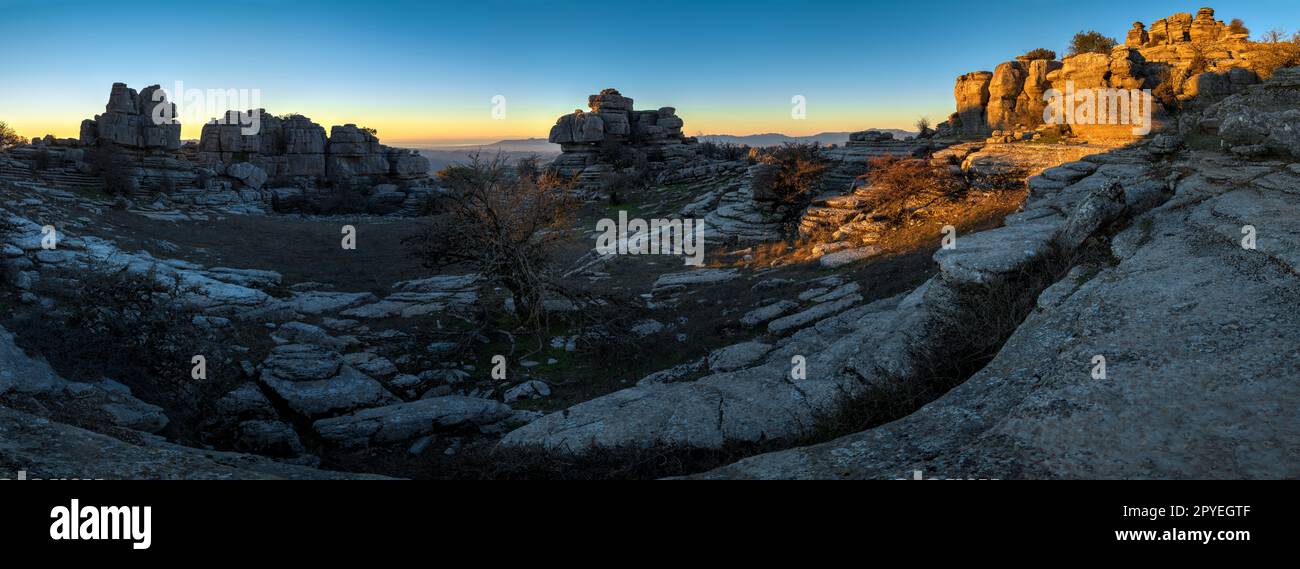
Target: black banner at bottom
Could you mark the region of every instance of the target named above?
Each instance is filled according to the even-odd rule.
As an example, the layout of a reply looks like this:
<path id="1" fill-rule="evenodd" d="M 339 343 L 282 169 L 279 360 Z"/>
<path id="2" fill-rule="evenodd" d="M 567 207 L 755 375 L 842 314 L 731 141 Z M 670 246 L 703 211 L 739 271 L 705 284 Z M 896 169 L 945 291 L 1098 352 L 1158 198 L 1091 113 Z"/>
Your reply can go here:
<path id="1" fill-rule="evenodd" d="M 952 481 L 937 485 L 894 482 L 786 485 L 675 483 L 631 485 L 474 485 L 470 483 L 330 482 L 153 482 L 11 481 L 0 485 L 0 532 L 8 555 L 24 552 L 59 557 L 89 555 L 101 560 L 237 559 L 255 552 L 279 552 L 303 560 L 351 552 L 418 553 L 427 556 L 433 548 L 489 547 L 494 554 L 537 547 L 587 547 L 647 540 L 685 545 L 739 535 L 764 547 L 803 547 L 847 537 L 858 543 L 931 553 L 935 545 L 1014 548 L 1021 546 L 1064 548 L 1083 556 L 1137 553 L 1196 557 L 1282 551 L 1292 540 L 1296 499 L 1279 484 L 1258 482 L 1051 482 Z M 643 554 L 648 559 L 669 553 L 650 546 Z"/>

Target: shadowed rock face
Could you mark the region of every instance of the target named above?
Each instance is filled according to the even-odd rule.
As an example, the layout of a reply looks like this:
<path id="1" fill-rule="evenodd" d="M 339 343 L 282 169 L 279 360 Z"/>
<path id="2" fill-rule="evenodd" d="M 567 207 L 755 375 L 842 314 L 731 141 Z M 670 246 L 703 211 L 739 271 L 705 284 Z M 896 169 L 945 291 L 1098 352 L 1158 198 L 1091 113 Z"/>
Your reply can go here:
<path id="1" fill-rule="evenodd" d="M 1231 147 L 1234 153 L 1245 155 L 1273 152 L 1300 159 L 1300 67 L 1280 70 L 1263 85 L 1252 87 L 1244 92 L 1230 97 L 1207 110 L 1200 126 L 1204 130 L 1218 133 Z"/>
<path id="2" fill-rule="evenodd" d="M 180 149 L 181 124 L 175 120 L 176 114 L 175 105 L 166 100 L 165 94 L 158 85 L 150 86 L 138 93 L 123 83 L 114 83 L 104 113 L 82 122 L 80 140 L 82 144 L 90 146 L 108 142 L 129 149 L 173 151 Z"/>
<path id="3" fill-rule="evenodd" d="M 957 111 L 957 119 L 960 123 L 959 132 L 963 134 L 986 134 L 987 116 L 987 110 L 990 100 L 990 91 L 989 87 L 993 77 L 993 73 L 982 71 L 966 74 L 958 77 L 954 91 L 955 95 Z"/>
<path id="4" fill-rule="evenodd" d="M 229 112 L 223 122 L 207 124 L 203 128 L 197 156 L 201 162 L 214 165 L 234 164 L 245 160 L 264 171 L 270 179 L 282 176 L 343 179 L 357 177 L 392 177 L 408 179 L 428 176 L 429 161 L 415 152 L 382 145 L 374 134 L 353 124 L 332 126 L 328 139 L 323 127 L 300 115 L 276 117 L 261 109 L 241 114 L 246 117 L 258 113 L 258 132 L 250 134 L 244 134 L 247 122 L 241 124 L 239 112 Z"/>
<path id="5" fill-rule="evenodd" d="M 693 144 L 696 140 L 683 134 L 684 121 L 676 115 L 676 109 L 667 106 L 656 110 L 633 110 L 633 99 L 624 96 L 615 89 L 606 89 L 588 97 L 589 113 L 580 110 L 560 117 L 550 131 L 549 142 L 561 145 L 562 153 L 551 166 L 566 177 L 576 175 L 589 168 L 609 165 L 599 164 L 599 150 L 606 144 L 626 145 L 639 152 L 657 152 L 669 159 L 694 155 Z"/>

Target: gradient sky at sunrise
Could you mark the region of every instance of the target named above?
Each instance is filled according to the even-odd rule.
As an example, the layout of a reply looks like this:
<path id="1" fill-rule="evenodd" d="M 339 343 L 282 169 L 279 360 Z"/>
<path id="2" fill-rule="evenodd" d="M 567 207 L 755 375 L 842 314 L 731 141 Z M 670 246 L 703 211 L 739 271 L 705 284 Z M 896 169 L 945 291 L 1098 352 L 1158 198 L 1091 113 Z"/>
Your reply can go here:
<path id="1" fill-rule="evenodd" d="M 260 89 L 261 105 L 273 114 L 301 113 L 324 125 L 355 123 L 376 128 L 386 142 L 436 141 L 462 143 L 545 136 L 558 116 L 584 106 L 587 95 L 612 86 L 636 100 L 637 108 L 677 107 L 690 134 L 779 132 L 798 135 L 879 127 L 906 128 L 924 114 L 937 123 L 953 111 L 952 89 L 955 75 L 988 68 L 1039 45 L 1064 53 L 1067 40 L 1081 29 L 1096 29 L 1121 40 L 1134 20 L 1149 22 L 1178 11 L 1191 12 L 1208 3 L 1217 9 L 1219 19 L 1241 18 L 1256 32 L 1300 27 L 1295 0 L 1142 1 L 1124 0 L 999 2 L 996 7 L 961 1 L 792 1 L 568 2 L 537 0 L 481 0 L 453 2 L 243 0 L 149 4 L 70 0 L 0 0 L 0 32 L 8 44 L 0 63 L 0 117 L 24 135 L 77 136 L 81 119 L 103 112 L 111 82 L 125 82 L 137 89 L 152 84 L 204 89 Z M 807 120 L 792 120 L 790 99 L 801 94 L 808 100 Z M 491 102 L 494 95 L 506 96 L 506 119 L 493 120 Z M 185 124 L 184 137 L 197 139 L 200 124 Z"/>

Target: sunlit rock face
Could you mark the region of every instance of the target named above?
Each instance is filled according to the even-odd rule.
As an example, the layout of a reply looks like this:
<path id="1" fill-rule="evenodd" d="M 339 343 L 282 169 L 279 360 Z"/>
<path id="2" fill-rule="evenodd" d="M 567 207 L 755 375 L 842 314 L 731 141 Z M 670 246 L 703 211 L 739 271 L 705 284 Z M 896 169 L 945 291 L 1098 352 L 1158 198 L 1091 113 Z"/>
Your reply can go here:
<path id="1" fill-rule="evenodd" d="M 1249 41 L 1246 33 L 1235 30 L 1216 18 L 1213 8 L 1201 8 L 1195 15 L 1182 12 L 1149 24 L 1135 22 L 1121 43 L 1109 53 L 1083 53 L 1057 61 L 1020 59 L 999 64 L 993 72 L 983 71 L 958 76 L 954 92 L 957 112 L 937 128 L 941 136 L 978 136 L 1000 131 L 1028 131 L 1044 125 L 1045 97 L 1050 90 L 1085 89 L 1163 89 L 1167 101 L 1177 101 L 1180 106 L 1202 108 L 1259 83 L 1264 70 L 1256 54 L 1266 47 Z M 1126 129 L 1104 128 L 1109 125 L 1084 125 L 1073 134 L 1085 138 L 1107 138 L 1135 136 Z M 1158 107 L 1156 123 L 1160 122 Z"/>
<path id="2" fill-rule="evenodd" d="M 91 146 L 108 143 L 135 150 L 177 151 L 180 147 L 181 124 L 173 119 L 176 115 L 175 105 L 166 99 L 166 95 L 158 85 L 148 86 L 140 93 L 123 83 L 114 83 L 104 113 L 83 121 L 81 126 L 80 143 Z"/>

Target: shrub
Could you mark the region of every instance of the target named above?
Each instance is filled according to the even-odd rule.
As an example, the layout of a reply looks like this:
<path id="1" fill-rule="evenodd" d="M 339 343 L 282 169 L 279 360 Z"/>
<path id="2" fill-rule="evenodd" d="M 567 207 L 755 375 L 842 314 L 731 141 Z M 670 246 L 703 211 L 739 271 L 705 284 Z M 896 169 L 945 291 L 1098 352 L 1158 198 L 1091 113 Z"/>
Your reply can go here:
<path id="1" fill-rule="evenodd" d="M 928 117 L 920 117 L 914 125 L 918 132 L 918 138 L 930 138 L 935 134 L 931 127 Z"/>
<path id="2" fill-rule="evenodd" d="M 643 167 L 645 162 L 645 156 L 640 153 L 628 145 L 622 142 L 607 139 L 600 145 L 600 161 L 616 168 Z"/>
<path id="3" fill-rule="evenodd" d="M 266 187 L 275 188 L 280 188 L 297 187 L 298 185 L 296 180 L 292 176 L 280 175 L 282 176 L 277 176 L 269 180 Z"/>
<path id="4" fill-rule="evenodd" d="M 701 153 L 704 157 L 712 159 L 732 161 L 745 159 L 749 155 L 751 148 L 747 145 L 739 145 L 732 143 L 720 143 L 709 141 L 700 143 L 700 149 Z"/>
<path id="5" fill-rule="evenodd" d="M 872 201 L 871 210 L 884 221 L 894 227 L 900 226 L 916 211 L 945 199 L 949 200 L 961 197 L 968 188 L 964 179 L 946 167 L 936 167 L 925 159 L 883 157 L 870 160 L 870 169 L 865 177 L 870 186 L 866 193 Z"/>
<path id="6" fill-rule="evenodd" d="M 23 144 L 27 141 L 23 138 L 17 132 L 4 122 L 0 120 L 0 150 L 6 150 Z"/>
<path id="7" fill-rule="evenodd" d="M 1152 92 L 1154 99 L 1161 104 L 1166 111 L 1175 112 L 1182 110 L 1182 102 L 1177 96 L 1174 86 L 1175 81 L 1166 79 L 1159 84 Z"/>
<path id="8" fill-rule="evenodd" d="M 828 166 L 828 161 L 822 156 L 820 147 L 815 143 L 786 143 L 782 146 L 769 149 L 761 153 L 757 161 L 778 167 L 770 173 L 771 178 L 760 183 L 769 187 L 779 203 L 793 206 L 796 210 L 810 203 L 819 181 Z"/>
<path id="9" fill-rule="evenodd" d="M 427 228 L 404 241 L 411 255 L 431 269 L 464 264 L 507 289 L 514 300 L 516 312 L 527 325 L 541 328 L 545 317 L 542 302 L 548 293 L 558 288 L 548 266 L 576 205 L 571 195 L 572 183 L 551 172 L 537 173 L 525 167 L 526 177 L 510 171 L 505 154 L 498 153 L 493 159 L 486 159 L 474 154 L 468 164 L 447 167 L 437 174 L 440 182 L 451 191 L 439 202 Z"/>
<path id="10" fill-rule="evenodd" d="M 188 291 L 178 280 L 159 277 L 156 268 L 142 273 L 96 265 L 88 270 L 55 272 L 37 282 L 41 295 L 55 300 L 55 310 L 43 313 L 40 320 L 49 332 L 34 335 L 57 345 L 42 346 L 45 354 L 57 353 L 68 361 L 80 362 L 87 367 L 82 376 L 93 375 L 121 378 L 126 381 L 143 375 L 172 382 L 189 381 L 192 356 L 203 354 L 210 360 L 216 359 L 205 341 L 206 333 L 192 321 L 198 312 L 178 300 Z"/>
<path id="11" fill-rule="evenodd" d="M 1228 26 L 1229 32 L 1235 34 L 1244 34 L 1249 35 L 1250 31 L 1241 19 L 1233 19 Z"/>
<path id="12" fill-rule="evenodd" d="M 176 193 L 178 186 L 177 182 L 173 175 L 168 171 L 164 171 L 161 179 L 158 183 L 156 188 L 161 193 L 170 195 Z"/>
<path id="13" fill-rule="evenodd" d="M 1055 51 L 1044 48 L 1035 48 L 1016 58 L 1023 61 L 1046 60 L 1056 60 L 1057 54 Z"/>
<path id="14" fill-rule="evenodd" d="M 1117 41 L 1093 30 L 1076 34 L 1071 41 L 1069 54 L 1072 56 L 1088 53 L 1095 53 L 1108 54 L 1118 45 Z"/>
<path id="15" fill-rule="evenodd" d="M 1272 30 L 1266 34 L 1262 41 L 1253 45 L 1249 56 L 1257 72 L 1264 78 L 1270 78 L 1278 69 L 1300 65 L 1300 32 L 1288 41 L 1281 30 Z"/>
<path id="16" fill-rule="evenodd" d="M 644 176 L 638 173 L 619 170 L 602 175 L 601 182 L 609 197 L 611 205 L 618 205 L 623 203 L 623 196 L 636 193 L 646 188 L 647 184 Z"/>

